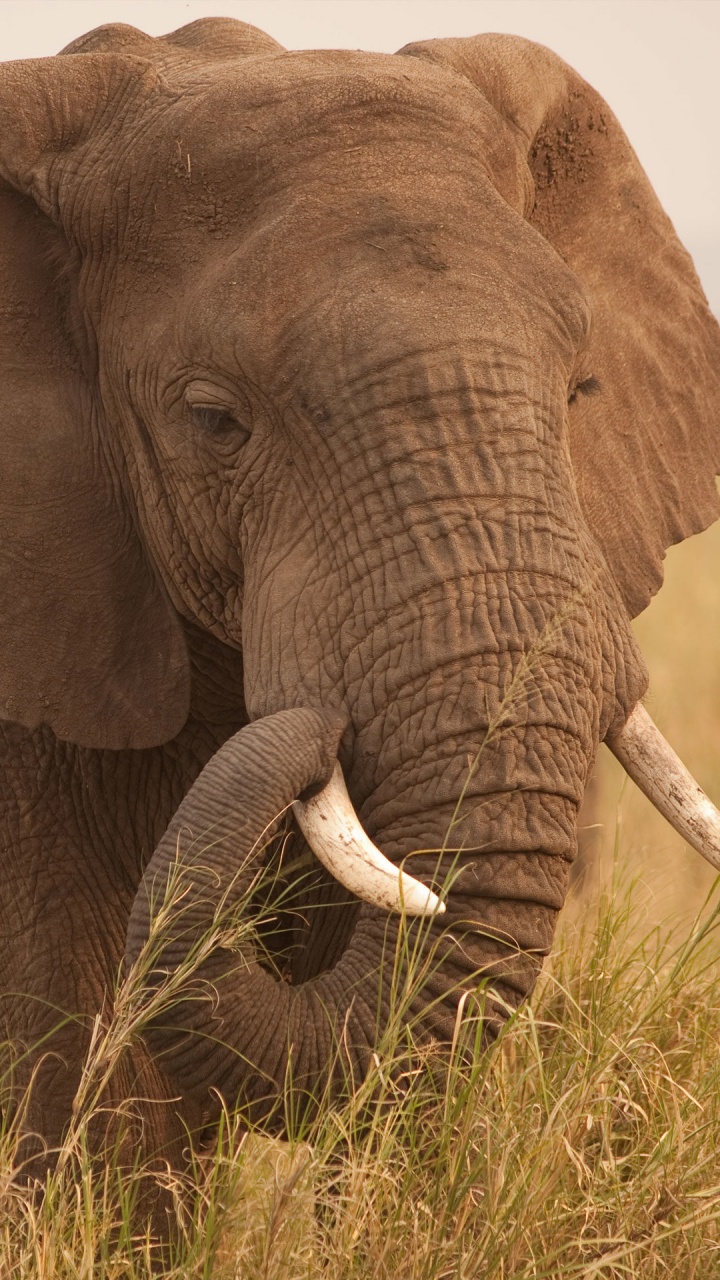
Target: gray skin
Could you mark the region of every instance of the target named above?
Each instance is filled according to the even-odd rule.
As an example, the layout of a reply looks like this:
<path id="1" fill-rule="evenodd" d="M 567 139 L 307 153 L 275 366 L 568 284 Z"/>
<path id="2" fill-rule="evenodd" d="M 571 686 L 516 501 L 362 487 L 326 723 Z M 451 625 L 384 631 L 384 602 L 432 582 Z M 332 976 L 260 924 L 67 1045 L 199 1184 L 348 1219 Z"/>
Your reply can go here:
<path id="1" fill-rule="evenodd" d="M 421 1032 L 451 1039 L 461 993 L 490 978 L 489 1030 L 530 992 L 550 944 L 576 848 L 577 814 L 598 744 L 622 724 L 648 682 L 628 624 L 660 584 L 663 549 L 717 517 L 720 338 L 692 268 L 613 115 L 595 92 L 549 51 L 510 36 L 431 42 L 392 55 L 286 52 L 246 24 L 207 19 L 157 41 L 122 25 L 93 31 L 55 59 L 5 65 L 0 73 L 2 443 L 9 470 L 1 500 L 3 834 L 0 963 L 6 1033 L 31 1049 L 17 1073 L 20 1086 L 37 1069 L 25 1124 L 52 1147 L 66 1126 L 93 1015 L 107 1006 L 125 951 L 135 959 L 150 928 L 149 894 L 165 883 L 182 827 L 197 839 L 180 857 L 192 867 L 202 834 L 214 830 L 218 892 L 224 892 L 267 820 L 300 791 L 324 782 L 338 753 L 362 824 L 390 859 L 441 847 L 462 794 L 452 853 L 412 858 L 412 873 L 438 887 L 455 858 L 460 875 L 427 938 L 440 960 L 414 1011 Z M 319 870 L 294 891 L 294 918 L 267 941 L 279 973 L 224 951 L 207 962 L 219 999 L 182 1003 L 129 1052 L 109 1087 L 108 1102 L 135 1095 L 144 1145 L 179 1160 L 183 1129 L 212 1114 L 213 1091 L 271 1112 L 292 1049 L 293 1079 L 311 1097 L 332 1074 L 334 1036 L 347 1027 L 345 1067 L 360 1077 L 388 1013 L 389 992 L 377 975 L 403 924 L 357 902 Z M 190 916 L 199 932 L 212 916 L 212 895 L 199 891 Z M 161 960 L 178 965 L 188 942 L 175 930 Z"/>

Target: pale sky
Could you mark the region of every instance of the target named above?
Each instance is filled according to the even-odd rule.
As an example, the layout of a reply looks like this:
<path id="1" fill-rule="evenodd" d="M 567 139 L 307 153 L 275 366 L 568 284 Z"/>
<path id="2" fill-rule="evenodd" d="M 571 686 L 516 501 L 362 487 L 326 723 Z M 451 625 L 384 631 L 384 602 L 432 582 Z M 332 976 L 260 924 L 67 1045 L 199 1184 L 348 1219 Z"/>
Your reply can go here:
<path id="1" fill-rule="evenodd" d="M 203 16 L 230 15 L 261 27 L 287 47 L 347 47 L 392 52 L 411 40 L 492 31 L 514 32 L 548 45 L 568 61 L 603 94 L 623 124 L 682 240 L 692 253 L 712 305 L 720 311 L 720 0 L 0 0 L 0 60 L 51 55 L 79 34 L 106 22 L 126 22 L 156 36 Z"/>

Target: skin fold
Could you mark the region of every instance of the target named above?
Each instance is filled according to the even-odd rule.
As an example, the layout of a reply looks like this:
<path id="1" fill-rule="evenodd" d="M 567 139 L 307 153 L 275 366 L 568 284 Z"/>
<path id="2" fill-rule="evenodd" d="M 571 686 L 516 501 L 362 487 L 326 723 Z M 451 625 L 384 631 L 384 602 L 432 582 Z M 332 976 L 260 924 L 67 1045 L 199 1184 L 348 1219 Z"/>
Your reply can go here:
<path id="1" fill-rule="evenodd" d="M 360 1079 L 390 1011 L 387 964 L 404 929 L 435 962 L 411 1012 L 422 1034 L 451 1041 L 462 996 L 486 978 L 488 1034 L 530 993 L 551 942 L 576 849 L 578 811 L 599 742 L 620 728 L 648 684 L 629 624 L 660 584 L 665 547 L 709 524 L 718 514 L 720 337 L 692 268 L 614 116 L 597 94 L 547 49 L 510 36 L 426 42 L 392 56 L 349 52 L 288 53 L 248 24 L 207 18 L 157 41 L 123 25 L 98 28 L 55 58 L 0 67 L 0 159 L 2 438 L 8 478 L 0 505 L 2 792 L 1 1004 L 6 1034 L 20 1047 L 19 1088 L 36 1072 L 26 1118 L 30 1169 L 41 1169 L 67 1124 L 93 1017 L 108 1006 L 119 969 L 142 953 L 156 902 L 180 866 L 194 885 L 182 926 L 167 933 L 154 972 L 175 970 L 218 906 L 246 891 L 263 859 L 303 858 L 302 840 L 262 853 L 257 842 L 279 811 L 328 779 L 337 754 L 362 825 L 385 854 L 437 889 L 454 870 L 444 917 L 412 925 L 353 899 L 320 868 L 284 879 L 286 906 L 260 948 L 216 949 L 201 971 L 205 993 L 157 1016 L 114 1076 L 109 1101 L 139 1096 L 131 1138 L 177 1162 L 186 1132 L 206 1122 L 220 1098 L 270 1116 L 289 1067 L 298 1090 L 310 1100 L 341 1072 Z"/>

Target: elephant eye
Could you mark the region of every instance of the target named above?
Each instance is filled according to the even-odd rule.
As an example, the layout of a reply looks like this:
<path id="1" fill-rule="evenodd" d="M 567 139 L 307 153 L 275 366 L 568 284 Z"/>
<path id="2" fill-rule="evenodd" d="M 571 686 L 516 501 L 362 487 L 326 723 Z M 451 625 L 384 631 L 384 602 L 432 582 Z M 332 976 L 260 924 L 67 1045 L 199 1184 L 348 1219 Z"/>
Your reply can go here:
<path id="1" fill-rule="evenodd" d="M 190 412 L 194 425 L 200 430 L 207 435 L 218 438 L 232 435 L 236 443 L 243 444 L 250 438 L 250 430 L 238 421 L 234 414 L 226 407 L 215 404 L 197 404 L 190 405 Z"/>
<path id="2" fill-rule="evenodd" d="M 596 394 L 602 389 L 600 381 L 594 376 L 589 376 L 574 384 L 568 396 L 568 403 L 573 404 L 579 395 L 586 396 L 591 396 Z"/>

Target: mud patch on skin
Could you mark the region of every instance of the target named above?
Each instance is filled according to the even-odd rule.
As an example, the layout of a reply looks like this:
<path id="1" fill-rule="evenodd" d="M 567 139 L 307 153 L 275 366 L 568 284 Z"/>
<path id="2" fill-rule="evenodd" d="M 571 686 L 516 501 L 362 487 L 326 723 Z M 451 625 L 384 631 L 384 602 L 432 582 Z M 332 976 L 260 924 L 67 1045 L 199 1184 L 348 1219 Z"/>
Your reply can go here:
<path id="1" fill-rule="evenodd" d="M 530 163 L 538 189 L 550 187 L 558 182 L 569 181 L 577 185 L 583 184 L 591 178 L 593 161 L 595 156 L 594 135 L 604 135 L 608 133 L 607 117 L 592 101 L 588 101 L 579 90 L 569 94 L 568 101 L 557 118 L 540 130 L 534 141 L 530 156 Z"/>

